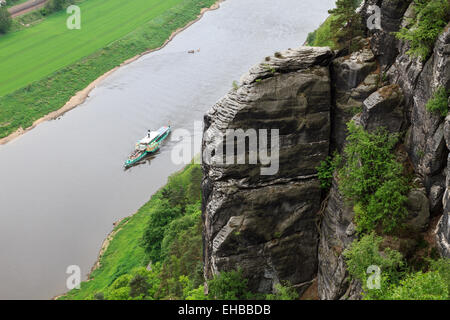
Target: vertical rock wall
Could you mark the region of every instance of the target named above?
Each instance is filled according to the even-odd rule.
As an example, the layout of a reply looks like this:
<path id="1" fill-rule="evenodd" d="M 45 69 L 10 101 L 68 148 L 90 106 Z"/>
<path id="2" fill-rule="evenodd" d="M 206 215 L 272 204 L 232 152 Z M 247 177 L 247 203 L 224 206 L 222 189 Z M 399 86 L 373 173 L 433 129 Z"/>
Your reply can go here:
<path id="1" fill-rule="evenodd" d="M 315 169 L 329 154 L 330 118 L 330 79 L 328 66 L 333 54 L 328 48 L 302 48 L 279 53 L 253 68 L 241 80 L 241 87 L 232 91 L 215 105 L 205 116 L 203 150 L 217 149 L 227 129 L 270 129 L 279 129 L 280 142 L 279 171 L 273 175 L 261 175 L 261 164 L 221 165 L 214 162 L 214 156 L 210 164 L 204 163 L 203 200 L 204 238 L 204 261 L 205 275 L 208 279 L 219 272 L 241 268 L 249 282 L 249 288 L 256 292 L 267 293 L 272 291 L 275 284 L 286 280 L 302 291 L 315 276 L 317 268 L 318 232 L 316 226 L 316 215 L 320 208 L 321 192 Z"/>

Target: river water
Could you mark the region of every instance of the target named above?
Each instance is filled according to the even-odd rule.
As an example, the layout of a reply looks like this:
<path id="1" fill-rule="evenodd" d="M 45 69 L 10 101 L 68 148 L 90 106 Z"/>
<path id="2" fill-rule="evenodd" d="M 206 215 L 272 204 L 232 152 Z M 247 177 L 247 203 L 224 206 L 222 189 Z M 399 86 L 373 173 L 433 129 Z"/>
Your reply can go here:
<path id="1" fill-rule="evenodd" d="M 156 129 L 170 121 L 173 128 L 183 128 L 193 132 L 194 121 L 201 121 L 205 112 L 232 87 L 232 83 L 252 66 L 275 52 L 300 46 L 305 40 L 308 32 L 314 30 L 327 16 L 327 10 L 333 6 L 335 0 L 226 0 L 219 10 L 209 12 L 199 21 L 181 33 L 163 49 L 148 55 L 116 71 L 93 90 L 85 103 L 56 120 L 45 123 L 0 148 L 0 299 L 47 299 L 66 291 L 66 268 L 70 265 L 80 266 L 84 279 L 95 261 L 103 240 L 112 229 L 112 223 L 133 213 L 148 200 L 151 195 L 165 183 L 169 175 L 184 166 L 171 161 L 171 152 L 178 142 L 167 141 L 158 155 L 150 161 L 126 171 L 121 166 L 133 147 L 135 141 L 145 135 L 148 128 Z M 195 54 L 186 53 L 199 49 Z"/>

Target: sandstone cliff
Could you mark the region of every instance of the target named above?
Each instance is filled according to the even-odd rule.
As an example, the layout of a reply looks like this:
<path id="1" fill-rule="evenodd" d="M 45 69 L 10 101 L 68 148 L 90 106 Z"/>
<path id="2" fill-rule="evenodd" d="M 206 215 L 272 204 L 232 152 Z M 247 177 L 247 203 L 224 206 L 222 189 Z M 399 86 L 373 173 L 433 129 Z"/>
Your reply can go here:
<path id="1" fill-rule="evenodd" d="M 279 171 L 274 175 L 261 176 L 259 165 L 232 165 L 204 164 L 203 198 L 205 276 L 209 277 L 220 271 L 241 267 L 252 291 L 265 293 L 271 292 L 274 286 L 282 280 L 287 280 L 301 290 L 315 277 L 318 261 L 317 256 L 318 234 L 316 226 L 316 214 L 320 206 L 321 192 L 315 169 L 326 157 L 329 152 L 331 94 L 329 68 L 332 53 L 328 48 L 304 48 L 289 50 L 268 59 L 252 69 L 241 80 L 242 85 L 217 103 L 205 117 L 203 149 L 216 148 L 222 141 L 216 139 L 228 129 L 279 129 L 280 144 Z"/>
<path id="2" fill-rule="evenodd" d="M 300 47 L 268 57 L 242 77 L 239 87 L 232 90 L 205 115 L 203 150 L 210 152 L 226 146 L 223 139 L 228 129 L 279 129 L 279 171 L 274 175 L 260 175 L 261 164 L 224 165 L 216 159 L 222 155 L 213 153 L 211 161 L 203 164 L 204 274 L 208 278 L 221 271 L 242 268 L 252 291 L 264 293 L 271 292 L 277 283 L 287 280 L 302 293 L 317 276 L 319 299 L 360 299 L 360 284 L 349 281 L 342 253 L 356 237 L 352 208 L 346 206 L 339 192 L 338 182 L 335 178 L 329 194 L 322 194 L 315 168 L 334 150 L 342 151 L 346 136 L 346 123 L 352 118 L 370 132 L 383 125 L 390 131 L 402 134 L 404 143 L 398 151 L 398 157 L 414 169 L 416 186 L 408 196 L 409 226 L 418 233 L 434 228 L 435 244 L 441 255 L 450 257 L 450 174 L 448 174 L 450 141 L 450 116 L 445 119 L 426 110 L 425 106 L 435 89 L 442 86 L 450 90 L 450 30 L 449 25 L 436 42 L 431 57 L 423 62 L 407 55 L 408 45 L 396 39 L 392 34 L 405 24 L 411 12 L 411 0 L 366 0 L 359 10 L 366 19 L 370 16 L 369 5 L 377 4 L 381 9 L 382 30 L 367 30 L 367 39 L 361 39 L 361 50 L 345 56 L 325 48 Z M 414 240 L 407 237 L 399 240 L 399 245 L 407 255 Z M 255 150 L 246 150 L 248 159 Z M 437 226 L 429 225 L 438 220 Z"/>

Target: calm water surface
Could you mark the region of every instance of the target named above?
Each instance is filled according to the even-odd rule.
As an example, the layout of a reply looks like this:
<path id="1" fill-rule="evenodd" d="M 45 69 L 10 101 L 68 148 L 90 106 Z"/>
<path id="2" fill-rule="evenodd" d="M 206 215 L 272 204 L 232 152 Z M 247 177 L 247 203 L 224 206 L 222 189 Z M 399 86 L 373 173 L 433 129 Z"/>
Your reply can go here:
<path id="1" fill-rule="evenodd" d="M 275 52 L 300 46 L 306 39 L 307 33 L 315 29 L 327 16 L 327 10 L 333 6 L 335 0 L 226 0 L 219 10 L 209 12 L 198 22 L 180 34 L 163 50 L 147 55 L 135 62 L 120 69 L 94 89 L 84 104 L 66 114 L 60 119 L 44 123 L 12 142 L 0 147 L 0 299 L 47 299 L 65 291 L 67 265 L 79 265 L 85 277 L 95 261 L 103 240 L 113 227 L 112 223 L 135 212 L 158 189 L 166 182 L 168 176 L 184 166 L 172 163 L 170 153 L 177 142 L 168 141 L 154 160 L 124 172 L 122 165 L 137 139 L 142 137 L 148 128 L 156 129 L 170 121 L 173 128 L 193 129 L 194 121 L 201 121 L 205 112 L 232 87 L 232 82 L 237 79 L 253 65 Z M 194 54 L 186 53 L 193 49 L 201 51 Z"/>

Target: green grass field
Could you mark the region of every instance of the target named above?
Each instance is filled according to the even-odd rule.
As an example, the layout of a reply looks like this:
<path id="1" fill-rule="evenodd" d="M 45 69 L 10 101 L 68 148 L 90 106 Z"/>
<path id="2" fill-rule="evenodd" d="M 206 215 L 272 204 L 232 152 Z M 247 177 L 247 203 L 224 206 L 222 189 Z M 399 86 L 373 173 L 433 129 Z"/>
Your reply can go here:
<path id="1" fill-rule="evenodd" d="M 51 16 L 43 22 L 33 27 L 8 34 L 0 39 L 0 96 L 12 92 L 46 76 L 59 69 L 69 65 L 109 44 L 183 1 L 184 0 L 133 0 L 129 1 L 115 0 L 90 0 L 79 3 L 81 10 L 81 30 L 69 30 L 66 26 L 66 21 L 69 15 L 63 11 Z"/>
<path id="2" fill-rule="evenodd" d="M 0 39 L 0 138 L 7 136 L 19 128 L 28 128 L 36 120 L 60 108 L 77 92 L 83 89 L 101 75 L 119 65 L 124 61 L 150 49 L 160 47 L 174 31 L 186 25 L 197 17 L 202 8 L 209 7 L 217 0 L 138 0 L 122 1 L 123 6 L 119 0 L 89 0 L 81 4 L 82 21 L 80 30 L 65 30 L 65 20 L 67 16 L 64 12 L 53 15 L 33 27 L 8 34 Z M 118 7 L 109 7 L 114 2 Z"/>

